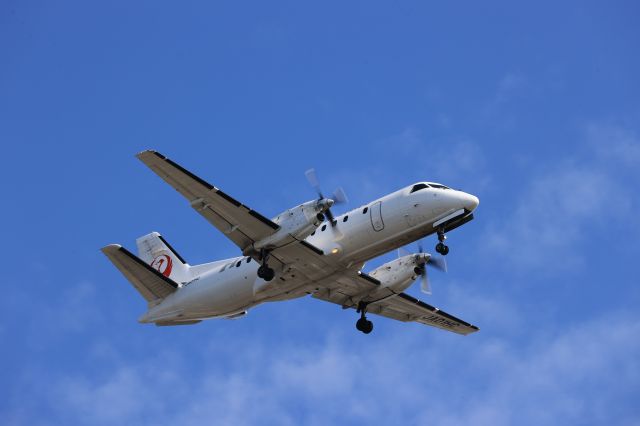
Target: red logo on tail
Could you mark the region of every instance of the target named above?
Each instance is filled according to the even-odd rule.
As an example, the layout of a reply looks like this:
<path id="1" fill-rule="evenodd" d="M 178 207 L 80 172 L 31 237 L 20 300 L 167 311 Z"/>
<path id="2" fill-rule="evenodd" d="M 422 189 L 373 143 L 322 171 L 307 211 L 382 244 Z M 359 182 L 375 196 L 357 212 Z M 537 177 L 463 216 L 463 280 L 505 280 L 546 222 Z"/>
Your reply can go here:
<path id="1" fill-rule="evenodd" d="M 150 266 L 158 271 L 166 277 L 170 276 L 172 268 L 172 259 L 167 255 L 163 254 L 158 256 L 151 262 Z"/>

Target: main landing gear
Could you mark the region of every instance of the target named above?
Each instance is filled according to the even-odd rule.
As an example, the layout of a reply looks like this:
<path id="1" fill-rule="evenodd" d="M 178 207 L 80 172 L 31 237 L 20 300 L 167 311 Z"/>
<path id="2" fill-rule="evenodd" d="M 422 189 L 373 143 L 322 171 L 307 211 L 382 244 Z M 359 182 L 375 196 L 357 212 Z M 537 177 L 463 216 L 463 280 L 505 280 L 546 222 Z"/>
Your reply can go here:
<path id="1" fill-rule="evenodd" d="M 356 329 L 366 334 L 370 334 L 373 329 L 373 323 L 367 319 L 365 315 L 366 313 L 366 304 L 361 301 L 358 305 L 357 312 L 361 314 L 361 316 L 356 323 Z"/>
<path id="2" fill-rule="evenodd" d="M 267 261 L 269 256 L 269 252 L 265 250 L 262 250 L 261 255 L 262 265 L 258 269 L 257 276 L 261 278 L 266 281 L 271 281 L 275 276 L 275 272 L 272 268 L 268 267 Z"/>
<path id="3" fill-rule="evenodd" d="M 436 246 L 435 248 L 436 252 L 444 256 L 448 254 L 449 252 L 449 248 L 447 245 L 443 244 L 447 237 L 446 236 L 443 229 L 438 229 L 437 234 L 439 242 Z"/>

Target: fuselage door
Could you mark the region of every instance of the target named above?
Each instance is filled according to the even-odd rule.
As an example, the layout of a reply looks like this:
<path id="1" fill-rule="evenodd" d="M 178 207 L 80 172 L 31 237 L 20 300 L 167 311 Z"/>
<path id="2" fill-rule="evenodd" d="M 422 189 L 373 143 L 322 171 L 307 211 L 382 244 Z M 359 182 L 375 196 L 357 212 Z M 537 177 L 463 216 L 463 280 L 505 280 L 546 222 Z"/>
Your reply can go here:
<path id="1" fill-rule="evenodd" d="M 378 232 L 384 229 L 384 224 L 381 213 L 381 201 L 378 201 L 370 207 L 369 212 L 370 210 L 370 216 L 373 229 Z"/>

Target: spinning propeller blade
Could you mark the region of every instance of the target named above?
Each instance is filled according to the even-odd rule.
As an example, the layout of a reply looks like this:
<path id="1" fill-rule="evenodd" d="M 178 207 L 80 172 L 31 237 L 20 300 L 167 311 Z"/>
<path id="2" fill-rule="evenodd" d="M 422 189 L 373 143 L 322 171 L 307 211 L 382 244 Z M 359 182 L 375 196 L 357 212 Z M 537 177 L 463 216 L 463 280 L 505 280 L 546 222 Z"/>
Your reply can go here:
<path id="1" fill-rule="evenodd" d="M 310 184 L 316 191 L 320 199 L 323 199 L 324 197 L 320 189 L 319 182 L 314 168 L 311 168 L 305 172 L 305 175 L 307 179 Z"/>
<path id="2" fill-rule="evenodd" d="M 325 198 L 320 187 L 320 186 L 315 169 L 311 168 L 305 172 L 305 176 L 310 184 L 316 191 L 320 200 L 326 199 Z M 343 204 L 348 201 L 347 197 L 343 189 L 340 187 L 334 191 L 333 195 L 333 199 L 331 199 L 331 204 Z M 337 223 L 334 218 L 334 216 L 329 207 L 324 212 L 332 227 L 336 227 Z"/>
<path id="3" fill-rule="evenodd" d="M 342 187 L 338 187 L 334 192 L 333 197 L 335 204 L 344 204 L 348 202 L 348 199 Z"/>
<path id="4" fill-rule="evenodd" d="M 421 291 L 426 294 L 431 295 L 432 293 L 430 285 L 428 278 L 426 265 L 424 265 L 422 269 L 421 280 Z"/>
<path id="5" fill-rule="evenodd" d="M 423 250 L 421 241 L 418 245 L 418 252 L 416 255 L 416 262 L 418 265 L 416 268 L 416 272 L 418 272 L 421 278 L 421 290 L 423 293 L 431 295 L 432 292 L 427 272 L 427 266 L 432 267 L 443 272 L 447 272 L 447 266 L 445 258 L 443 256 L 435 257 L 431 255 L 425 259 L 425 254 Z"/>

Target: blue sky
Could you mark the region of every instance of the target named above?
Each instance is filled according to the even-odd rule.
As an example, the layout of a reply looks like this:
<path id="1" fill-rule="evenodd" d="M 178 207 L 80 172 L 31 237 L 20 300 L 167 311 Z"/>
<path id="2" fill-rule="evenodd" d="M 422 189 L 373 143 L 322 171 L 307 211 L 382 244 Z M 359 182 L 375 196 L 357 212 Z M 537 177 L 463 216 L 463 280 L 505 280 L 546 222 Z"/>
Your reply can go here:
<path id="1" fill-rule="evenodd" d="M 640 151 L 640 72 L 638 10 L 636 2 L 538 2 L 526 5 L 509 2 L 202 2 L 21 2 L 10 0 L 0 3 L 0 140 L 2 147 L 3 296 L 0 300 L 1 379 L 0 422 L 7 425 L 214 424 L 488 424 L 640 424 L 640 291 L 638 287 Z M 466 338 L 423 326 L 375 318 L 375 331 L 366 337 L 354 329 L 356 314 L 310 298 L 260 306 L 240 321 L 208 321 L 192 327 L 160 328 L 136 323 L 146 304 L 98 250 L 113 241 L 133 249 L 135 238 L 156 229 L 192 264 L 238 255 L 236 248 L 190 209 L 183 199 L 133 157 L 136 152 L 151 148 L 158 150 L 269 217 L 314 196 L 302 173 L 315 166 L 326 190 L 343 185 L 352 208 L 418 180 L 440 181 L 481 197 L 475 220 L 450 234 L 449 274 L 431 274 L 434 295 L 424 299 L 479 326 L 481 331 Z M 390 256 L 368 263 L 370 270 Z"/>

